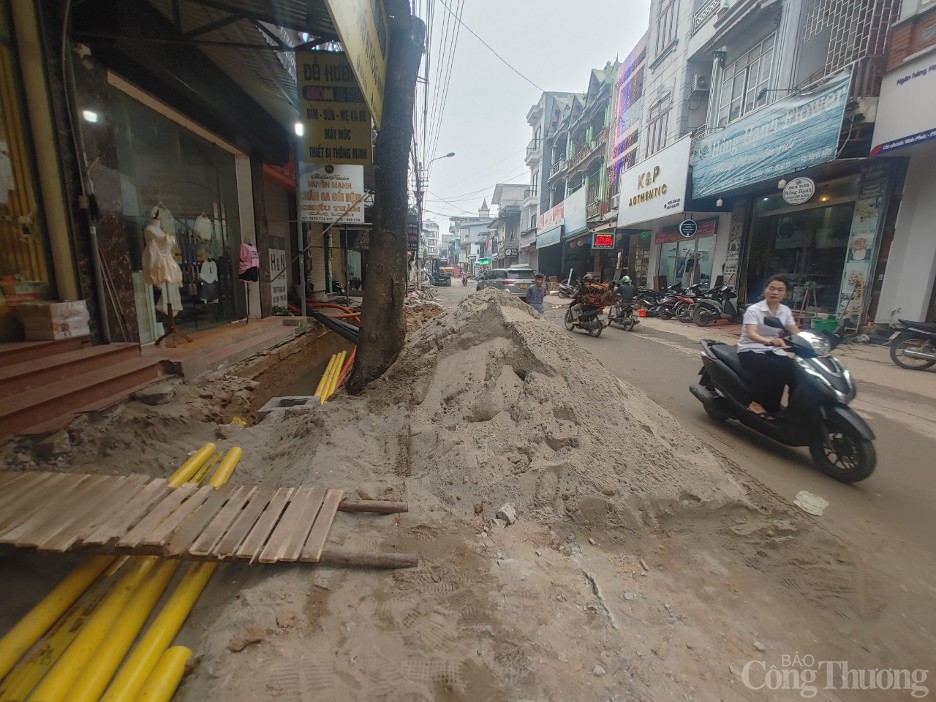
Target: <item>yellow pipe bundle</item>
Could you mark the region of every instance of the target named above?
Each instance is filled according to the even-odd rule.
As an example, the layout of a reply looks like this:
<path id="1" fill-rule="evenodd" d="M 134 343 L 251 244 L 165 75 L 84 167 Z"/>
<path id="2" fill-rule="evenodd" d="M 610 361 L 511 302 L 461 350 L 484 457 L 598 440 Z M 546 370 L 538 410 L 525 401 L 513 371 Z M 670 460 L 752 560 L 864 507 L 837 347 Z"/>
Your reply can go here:
<path id="1" fill-rule="evenodd" d="M 129 603 L 153 597 L 153 590 L 162 581 L 161 594 L 171 578 L 161 569 L 151 581 L 145 578 L 159 559 L 153 558 L 118 559 L 103 556 L 90 559 L 72 572 L 19 622 L 0 642 L 0 700 L 21 700 L 35 688 L 29 699 L 76 699 L 68 692 L 73 683 L 89 670 L 88 662 L 100 647 L 102 639 L 112 640 L 111 632 L 120 632 L 123 614 Z M 196 452 L 171 475 L 168 484 L 174 488 L 194 479 L 201 483 L 209 460 L 216 452 L 216 444 L 208 443 Z M 103 591 L 101 573 L 108 577 L 126 562 L 130 564 L 118 582 L 107 592 Z M 44 646 L 14 668 L 16 661 L 48 631 Z M 75 604 L 81 596 L 92 589 L 93 584 L 99 591 L 80 606 Z M 146 614 L 158 600 L 156 595 Z M 136 631 L 147 621 L 145 616 Z M 131 637 L 124 650 L 133 642 Z M 173 563 L 172 574 L 178 565 Z"/>
<path id="2" fill-rule="evenodd" d="M 322 398 L 329 379 L 334 368 L 337 364 L 338 354 L 336 354 L 331 357 L 321 378 L 316 388 L 314 395 Z"/>
<path id="3" fill-rule="evenodd" d="M 330 375 L 322 397 L 322 403 L 324 404 L 334 393 L 336 389 L 339 376 L 345 360 L 347 356 L 347 351 L 341 351 L 337 356 L 337 361 L 335 365 L 333 373 Z"/>
<path id="4" fill-rule="evenodd" d="M 192 655 L 192 650 L 184 646 L 175 646 L 168 649 L 160 659 L 152 674 L 147 680 L 136 699 L 137 702 L 169 702 L 174 694 L 184 674 L 186 664 Z"/>

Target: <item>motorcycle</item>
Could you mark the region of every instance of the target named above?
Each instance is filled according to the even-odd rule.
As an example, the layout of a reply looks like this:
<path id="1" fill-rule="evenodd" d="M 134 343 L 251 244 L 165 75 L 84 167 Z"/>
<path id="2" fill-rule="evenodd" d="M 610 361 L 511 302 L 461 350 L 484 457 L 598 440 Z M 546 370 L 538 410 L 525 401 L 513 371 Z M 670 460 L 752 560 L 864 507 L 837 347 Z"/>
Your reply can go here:
<path id="1" fill-rule="evenodd" d="M 468 283 L 468 279 L 467 276 L 463 276 L 462 279 L 462 285 L 466 287 Z"/>
<path id="2" fill-rule="evenodd" d="M 558 286 L 558 293 L 561 298 L 571 298 L 575 291 L 577 284 L 573 284 L 568 282 L 560 282 Z"/>
<path id="3" fill-rule="evenodd" d="M 588 332 L 592 337 L 599 337 L 601 334 L 605 325 L 601 315 L 603 308 L 601 307 L 590 305 L 577 301 L 573 301 L 569 306 L 565 314 L 564 321 L 564 326 L 567 331 L 571 331 L 576 328 L 582 329 Z M 577 317 L 573 312 L 573 309 L 576 305 L 580 305 L 581 309 Z"/>
<path id="4" fill-rule="evenodd" d="M 710 296 L 696 299 L 692 319 L 697 326 L 706 327 L 720 320 L 726 320 L 736 323 L 741 322 L 742 318 L 741 312 L 735 306 L 731 300 L 737 298 L 737 294 L 731 286 L 722 286 Z"/>
<path id="5" fill-rule="evenodd" d="M 899 320 L 899 329 L 889 339 L 891 360 L 899 367 L 914 370 L 924 370 L 936 365 L 936 324 L 914 322 L 906 320 Z"/>
<path id="6" fill-rule="evenodd" d="M 778 415 L 765 417 L 750 410 L 752 380 L 740 362 L 735 346 L 712 340 L 703 340 L 701 377 L 698 384 L 690 386 L 690 392 L 701 401 L 707 414 L 717 421 L 736 420 L 775 441 L 790 446 L 808 446 L 811 456 L 822 472 L 843 483 L 853 483 L 868 478 L 876 467 L 875 436 L 863 419 L 849 405 L 858 392 L 849 372 L 831 352 L 840 341 L 840 337 L 803 331 L 786 340 L 794 366 L 794 383 L 787 408 Z M 763 323 L 774 328 L 783 328 L 779 318 L 767 317 Z"/>
<path id="7" fill-rule="evenodd" d="M 627 331 L 631 331 L 635 325 L 639 323 L 639 319 L 635 312 L 635 301 L 625 301 L 620 298 L 618 291 L 618 286 L 614 286 L 614 301 L 610 309 L 608 316 L 607 326 L 616 325 Z"/>

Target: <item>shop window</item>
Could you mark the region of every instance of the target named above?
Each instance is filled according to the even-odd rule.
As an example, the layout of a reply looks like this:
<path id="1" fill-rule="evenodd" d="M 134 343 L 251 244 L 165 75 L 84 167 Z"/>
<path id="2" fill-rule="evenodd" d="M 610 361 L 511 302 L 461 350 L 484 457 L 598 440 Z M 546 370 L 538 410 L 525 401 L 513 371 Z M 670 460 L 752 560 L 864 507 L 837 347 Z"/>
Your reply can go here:
<path id="1" fill-rule="evenodd" d="M 679 284 L 685 287 L 701 282 L 706 288 L 711 286 L 715 237 L 709 236 L 694 240 L 683 240 L 661 244 L 660 275 L 665 276 L 669 284 Z"/>
<path id="2" fill-rule="evenodd" d="M 771 95 L 776 95 L 768 91 L 774 56 L 775 34 L 772 34 L 752 48 L 724 70 L 719 96 L 718 126 L 724 126 L 768 102 Z"/>
<path id="3" fill-rule="evenodd" d="M 658 17 L 656 42 L 655 49 L 655 55 L 658 56 L 664 52 L 676 39 L 677 17 L 676 19 L 677 4 L 676 0 L 663 0 Z"/>
<path id="4" fill-rule="evenodd" d="M 123 202 L 124 223 L 130 252 L 142 342 L 154 341 L 160 322 L 165 323 L 166 303 L 171 302 L 180 328 L 189 331 L 225 324 L 245 316 L 245 286 L 238 277 L 241 241 L 235 156 L 116 88 L 111 92 Z M 142 273 L 145 248 L 144 229 L 149 222 L 151 210 L 159 205 L 161 228 L 176 239 L 173 254 L 182 271 L 183 283 L 177 288 L 155 287 L 145 284 Z"/>
<path id="5" fill-rule="evenodd" d="M 646 156 L 649 157 L 666 147 L 669 115 L 670 113 L 669 101 L 664 102 L 651 109 L 649 122 L 647 128 L 647 152 Z"/>

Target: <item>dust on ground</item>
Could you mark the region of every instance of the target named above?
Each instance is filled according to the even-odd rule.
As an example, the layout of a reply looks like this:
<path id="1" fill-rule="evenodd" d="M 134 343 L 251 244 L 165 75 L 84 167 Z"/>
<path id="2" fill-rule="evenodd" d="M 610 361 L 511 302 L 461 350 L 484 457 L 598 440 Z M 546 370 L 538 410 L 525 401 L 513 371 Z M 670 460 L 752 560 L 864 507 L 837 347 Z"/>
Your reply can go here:
<path id="1" fill-rule="evenodd" d="M 329 543 L 349 551 L 419 551 L 420 567 L 393 572 L 305 566 L 222 566 L 179 638 L 195 650 L 194 664 L 176 698 L 182 700 L 444 700 L 760 700 L 765 693 L 744 686 L 745 663 L 755 686 L 784 655 L 809 654 L 821 661 L 847 661 L 852 668 L 928 668 L 935 617 L 931 583 L 906 578 L 898 584 L 863 560 L 860 549 L 842 543 L 694 439 L 642 392 L 611 377 L 587 351 L 504 293 L 484 291 L 468 296 L 455 311 L 434 318 L 412 337 L 389 373 L 357 397 L 337 396 L 325 408 L 288 410 L 247 429 L 215 423 L 249 400 L 255 381 L 223 375 L 195 387 L 180 384 L 165 405 L 126 404 L 103 426 L 88 417 L 64 469 L 118 472 L 167 472 L 206 438 L 246 449 L 233 482 L 272 485 L 325 484 L 360 496 L 405 500 L 412 511 L 399 517 L 339 513 Z M 869 699 L 867 693 L 822 689 L 819 699 Z M 494 516 L 506 502 L 517 510 L 517 523 L 506 526 Z M 19 444 L 20 460 L 49 463 Z M 798 691 L 780 691 L 769 699 L 800 699 Z"/>

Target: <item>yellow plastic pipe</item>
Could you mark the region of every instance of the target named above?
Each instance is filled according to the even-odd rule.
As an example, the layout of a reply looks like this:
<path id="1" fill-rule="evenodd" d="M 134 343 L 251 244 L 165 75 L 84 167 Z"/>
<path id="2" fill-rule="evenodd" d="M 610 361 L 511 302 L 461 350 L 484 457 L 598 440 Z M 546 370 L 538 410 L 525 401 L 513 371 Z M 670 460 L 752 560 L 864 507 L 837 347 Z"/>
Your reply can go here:
<path id="1" fill-rule="evenodd" d="M 184 646 L 175 646 L 170 648 L 163 654 L 153 672 L 146 682 L 136 698 L 136 702 L 170 702 L 184 674 L 186 664 L 192 655 L 192 650 Z"/>
<path id="2" fill-rule="evenodd" d="M 69 690 L 88 664 L 115 623 L 121 615 L 134 593 L 157 563 L 158 557 L 144 557 L 131 560 L 124 574 L 87 621 L 77 636 L 58 661 L 46 675 L 28 698 L 30 702 L 56 702 L 69 700 L 68 695 Z"/>
<path id="3" fill-rule="evenodd" d="M 102 702 L 134 701 L 145 683 L 151 676 L 162 655 L 170 645 L 217 567 L 218 563 L 208 562 L 191 565 L 169 600 L 157 616 L 125 662 L 102 698 Z"/>
<path id="4" fill-rule="evenodd" d="M 242 448 L 235 446 L 228 450 L 216 471 L 208 483 L 212 486 L 218 488 L 227 483 L 243 454 Z"/>
<path id="5" fill-rule="evenodd" d="M 186 460 L 170 477 L 168 483 L 169 487 L 178 487 L 191 479 L 205 463 L 217 449 L 215 443 L 207 443 Z"/>
<path id="6" fill-rule="evenodd" d="M 44 598 L 27 613 L 0 641 L 0 680 L 5 677 L 24 653 L 46 632 L 112 563 L 114 557 L 106 556 L 99 556 L 89 559 L 73 570 Z"/>
<path id="7" fill-rule="evenodd" d="M 185 575 L 153 622 L 144 634 L 101 699 L 106 700 L 125 700 L 132 702 L 140 693 L 144 685 L 155 685 L 160 678 L 156 668 L 216 569 L 218 563 L 201 563 L 189 567 Z M 224 485 L 232 474 L 243 453 L 239 447 L 234 447 L 227 453 L 221 467 L 212 479 L 211 484 L 216 487 Z M 174 675 L 174 667 L 164 669 L 164 675 Z M 229 464 L 229 470 L 224 464 Z"/>
<path id="8" fill-rule="evenodd" d="M 318 396 L 321 398 L 325 388 L 327 380 L 329 377 L 330 372 L 335 364 L 337 358 L 337 354 L 335 354 L 330 359 L 316 388 L 314 395 Z"/>
<path id="9" fill-rule="evenodd" d="M 120 617 L 114 624 L 90 665 L 85 668 L 67 694 L 67 702 L 96 702 L 104 691 L 126 655 L 180 565 L 179 560 L 165 560 L 159 566 L 158 570 L 147 579 L 133 594 Z"/>
<path id="10" fill-rule="evenodd" d="M 332 374 L 329 379 L 323 399 L 326 402 L 334 393 L 336 389 L 339 376 L 345 360 L 347 356 L 347 351 L 343 351 L 338 354 L 338 361 Z"/>

